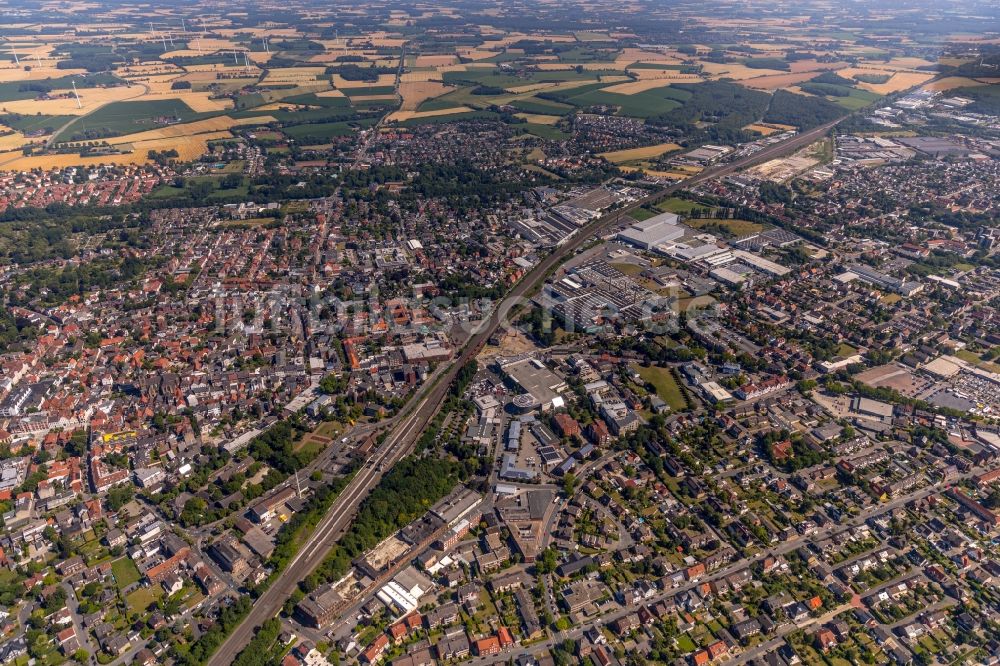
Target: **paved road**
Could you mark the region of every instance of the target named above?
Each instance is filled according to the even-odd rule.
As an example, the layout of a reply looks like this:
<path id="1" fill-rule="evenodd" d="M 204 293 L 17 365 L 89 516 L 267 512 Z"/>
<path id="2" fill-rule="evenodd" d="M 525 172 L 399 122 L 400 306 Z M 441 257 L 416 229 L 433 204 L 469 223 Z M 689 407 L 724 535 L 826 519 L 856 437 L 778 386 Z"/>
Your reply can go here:
<path id="1" fill-rule="evenodd" d="M 338 498 L 327 515 L 281 574 L 255 603 L 250 613 L 219 648 L 208 662 L 209 666 L 227 666 L 250 640 L 256 628 L 279 612 L 285 601 L 299 583 L 319 565 L 353 517 L 362 500 L 381 478 L 381 468 L 387 469 L 406 455 L 446 398 L 452 381 L 462 367 L 476 357 L 487 340 L 507 318 L 511 310 L 533 294 L 556 268 L 594 236 L 620 223 L 623 215 L 648 203 L 653 203 L 680 190 L 801 148 L 815 141 L 837 124 L 838 120 L 797 135 L 760 151 L 754 155 L 706 170 L 698 175 L 663 188 L 638 201 L 610 213 L 584 226 L 572 237 L 539 262 L 507 295 L 472 335 L 457 357 L 437 381 L 425 384 L 414 397 L 406 415 Z"/>

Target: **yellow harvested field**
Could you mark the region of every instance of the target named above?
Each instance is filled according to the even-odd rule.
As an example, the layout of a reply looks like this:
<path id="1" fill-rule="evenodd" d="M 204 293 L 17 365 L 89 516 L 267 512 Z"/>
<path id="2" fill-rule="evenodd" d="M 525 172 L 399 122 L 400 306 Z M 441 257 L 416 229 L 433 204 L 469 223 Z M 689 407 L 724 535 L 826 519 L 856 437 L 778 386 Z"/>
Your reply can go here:
<path id="1" fill-rule="evenodd" d="M 496 52 L 492 51 L 472 49 L 467 50 L 459 50 L 458 54 L 462 58 L 472 60 L 482 60 L 490 58 L 496 55 Z"/>
<path id="2" fill-rule="evenodd" d="M 395 101 L 398 97 L 394 94 L 376 94 L 374 95 L 364 95 L 351 97 L 352 101 L 362 102 L 371 101 Z"/>
<path id="3" fill-rule="evenodd" d="M 877 75 L 889 75 L 890 79 L 886 83 L 875 84 L 859 82 L 858 87 L 878 94 L 885 95 L 918 86 L 934 78 L 935 74 L 931 72 L 915 72 L 868 68 L 848 68 L 837 73 L 846 78 L 853 78 L 858 75 L 872 74 Z"/>
<path id="4" fill-rule="evenodd" d="M 250 118 L 236 119 L 226 115 L 191 122 L 175 124 L 159 128 L 106 139 L 107 142 L 113 145 L 118 145 L 128 143 L 140 143 L 154 140 L 183 138 L 208 133 L 213 133 L 228 130 L 235 125 L 256 125 L 274 122 L 275 118 L 267 115 L 257 116 Z"/>
<path id="5" fill-rule="evenodd" d="M 527 122 L 531 123 L 547 125 L 555 125 L 562 118 L 561 116 L 538 114 L 522 113 L 517 113 L 515 116 L 524 120 Z"/>
<path id="6" fill-rule="evenodd" d="M 53 98 L 42 100 L 15 100 L 0 103 L 0 110 L 6 113 L 16 113 L 26 115 L 84 115 L 110 102 L 139 99 L 146 93 L 142 86 L 120 87 L 79 89 L 80 103 L 79 108 L 72 89 L 52 91 Z"/>
<path id="7" fill-rule="evenodd" d="M 741 84 L 747 87 L 764 90 L 774 90 L 791 86 L 807 81 L 819 75 L 819 71 L 805 71 L 807 72 L 780 74 L 782 75 L 765 76 L 741 81 Z"/>
<path id="8" fill-rule="evenodd" d="M 541 71 L 562 71 L 573 70 L 578 67 L 582 67 L 584 71 L 599 71 L 611 69 L 613 67 L 607 63 L 566 63 L 554 62 L 548 63 L 544 62 L 536 65 L 537 69 Z"/>
<path id="9" fill-rule="evenodd" d="M 453 87 L 440 83 L 427 81 L 425 82 L 402 82 L 399 87 L 399 93 L 402 98 L 401 111 L 416 111 L 420 104 L 426 100 L 444 95 L 454 89 Z"/>
<path id="10" fill-rule="evenodd" d="M 266 36 L 271 39 L 278 37 L 296 37 L 300 35 L 299 31 L 294 28 L 285 28 L 265 27 L 261 26 L 252 28 L 248 27 L 241 27 L 237 29 L 230 29 L 220 28 L 212 29 L 212 32 L 228 37 L 235 37 L 245 34 L 250 34 L 257 37 Z M 206 20 L 206 25 L 211 29 L 213 25 Z"/>
<path id="11" fill-rule="evenodd" d="M 788 74 L 779 70 L 751 68 L 739 63 L 717 63 L 705 61 L 699 61 L 702 67 L 702 71 L 712 79 L 716 80 L 724 78 L 728 78 L 736 80 L 744 80 L 766 76 Z"/>
<path id="12" fill-rule="evenodd" d="M 142 96 L 139 101 L 147 101 L 165 99 L 178 99 L 184 102 L 195 112 L 212 112 L 229 110 L 233 108 L 233 99 L 227 98 L 211 99 L 212 92 L 168 91 L 158 94 L 151 94 Z"/>
<path id="13" fill-rule="evenodd" d="M 799 60 L 790 62 L 789 65 L 791 73 L 810 72 L 814 71 L 835 70 L 848 66 L 847 62 L 836 62 L 834 63 L 822 62 L 812 59 L 809 60 Z"/>
<path id="14" fill-rule="evenodd" d="M 994 78 L 980 78 L 958 77 L 946 77 L 935 81 L 931 81 L 922 87 L 927 90 L 944 91 L 965 87 L 972 87 L 1000 83 L 1000 79 Z"/>
<path id="15" fill-rule="evenodd" d="M 7 67 L 0 67 L 0 83 L 41 80 L 48 78 L 58 78 L 64 76 L 76 74 L 85 74 L 87 70 L 81 69 L 57 69 L 54 62 L 50 65 L 44 63 L 41 67 L 33 66 L 29 72 L 20 67 L 13 66 Z"/>
<path id="16" fill-rule="evenodd" d="M 375 47 L 379 47 L 398 48 L 403 46 L 409 41 L 405 39 L 399 38 L 380 37 L 382 38 L 371 38 L 359 40 L 352 40 L 351 44 L 362 43 L 369 43 Z"/>
<path id="17" fill-rule="evenodd" d="M 315 93 L 317 97 L 345 97 L 343 91 L 335 89 L 330 90 L 326 90 Z"/>
<path id="18" fill-rule="evenodd" d="M 668 152 L 679 150 L 680 146 L 674 143 L 664 143 L 655 145 L 638 148 L 606 152 L 599 155 L 614 163 L 619 163 L 656 157 Z"/>
<path id="19" fill-rule="evenodd" d="M 677 180 L 683 179 L 688 177 L 692 174 L 678 171 L 662 171 L 643 169 L 639 167 L 623 165 L 617 168 L 626 173 L 632 173 L 642 171 L 649 176 Z"/>
<path id="20" fill-rule="evenodd" d="M 0 158 L 0 170 L 23 171 L 39 168 L 44 170 L 74 166 L 94 166 L 102 164 L 141 164 L 149 162 L 147 153 L 152 150 L 159 151 L 174 149 L 178 151 L 179 160 L 193 160 L 207 151 L 207 142 L 211 140 L 232 138 L 231 134 L 225 131 L 201 133 L 200 135 L 149 140 L 131 143 L 131 152 L 119 155 L 83 156 L 72 154 L 42 155 L 34 156 L 22 156 L 7 160 Z"/>
<path id="21" fill-rule="evenodd" d="M 753 123 L 745 126 L 741 129 L 758 132 L 763 135 L 766 136 L 783 131 L 788 131 L 796 129 L 794 126 L 768 123 Z"/>
<path id="22" fill-rule="evenodd" d="M 416 57 L 415 66 L 418 67 L 434 67 L 455 64 L 459 61 L 456 55 L 420 55 Z"/>
<path id="23" fill-rule="evenodd" d="M 468 113 L 474 111 L 470 107 L 462 106 L 458 106 L 438 110 L 421 112 L 409 111 L 397 111 L 387 116 L 387 120 L 393 122 L 397 122 L 414 119 L 419 119 L 440 116 Z"/>
<path id="24" fill-rule="evenodd" d="M 21 132 L 11 132 L 13 133 L 0 134 L 0 151 L 6 151 L 18 149 L 26 143 L 26 139 Z"/>
<path id="25" fill-rule="evenodd" d="M 377 81 L 372 82 L 366 81 L 352 81 L 345 79 L 338 74 L 334 74 L 331 78 L 332 83 L 336 88 L 343 89 L 355 89 L 388 86 L 394 85 L 395 81 L 395 74 L 380 74 Z M 321 72 L 324 68 L 319 68 Z"/>
<path id="26" fill-rule="evenodd" d="M 648 91 L 654 89 L 667 87 L 669 82 L 662 79 L 650 79 L 617 84 L 603 89 L 604 92 L 626 95 L 632 95 Z M 702 80 L 694 77 L 694 79 L 687 79 L 671 80 L 671 82 L 684 83 L 696 83 Z"/>
<path id="27" fill-rule="evenodd" d="M 406 82 L 439 81 L 441 81 L 441 72 L 435 69 L 425 69 L 423 70 L 418 70 L 408 71 L 401 74 L 400 79 L 401 83 Z"/>
<path id="28" fill-rule="evenodd" d="M 682 64 L 683 60 L 674 53 L 666 52 L 653 51 L 635 48 L 625 48 L 617 57 L 615 61 L 616 66 L 624 67 L 638 63 L 678 64 Z"/>
<path id="29" fill-rule="evenodd" d="M 505 88 L 506 93 L 518 94 L 531 93 L 551 88 L 558 84 L 554 82 L 548 82 L 544 83 L 536 83 Z"/>
<path id="30" fill-rule="evenodd" d="M 183 74 L 185 70 L 171 63 L 158 62 L 152 63 L 143 62 L 135 65 L 128 65 L 119 67 L 115 70 L 115 74 L 122 78 L 149 77 L 157 75 L 178 75 Z"/>
<path id="31" fill-rule="evenodd" d="M 894 57 L 886 65 L 886 67 L 892 67 L 910 69 L 914 69 L 931 66 L 935 64 L 934 62 L 918 57 Z"/>
<path id="32" fill-rule="evenodd" d="M 325 67 L 287 67 L 289 68 L 270 69 L 264 79 L 264 83 L 303 83 L 316 81 L 318 76 L 322 76 L 325 71 Z"/>
<path id="33" fill-rule="evenodd" d="M 657 81 L 662 82 L 687 83 L 695 83 L 705 80 L 699 74 L 689 73 L 683 73 L 675 70 L 638 69 L 640 70 L 628 70 L 637 77 L 639 82 Z"/>

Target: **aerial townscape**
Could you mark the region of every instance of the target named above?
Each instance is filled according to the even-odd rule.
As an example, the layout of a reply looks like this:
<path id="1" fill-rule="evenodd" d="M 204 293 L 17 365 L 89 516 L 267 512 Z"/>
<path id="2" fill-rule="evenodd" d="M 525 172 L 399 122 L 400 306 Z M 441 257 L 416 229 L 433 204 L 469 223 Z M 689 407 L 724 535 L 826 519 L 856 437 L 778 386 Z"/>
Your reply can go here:
<path id="1" fill-rule="evenodd" d="M 171 0 L 0 0 L 0 665 L 227 666 L 647 666 L 1000 665 L 1000 5 L 994 0 L 329 0 Z"/>

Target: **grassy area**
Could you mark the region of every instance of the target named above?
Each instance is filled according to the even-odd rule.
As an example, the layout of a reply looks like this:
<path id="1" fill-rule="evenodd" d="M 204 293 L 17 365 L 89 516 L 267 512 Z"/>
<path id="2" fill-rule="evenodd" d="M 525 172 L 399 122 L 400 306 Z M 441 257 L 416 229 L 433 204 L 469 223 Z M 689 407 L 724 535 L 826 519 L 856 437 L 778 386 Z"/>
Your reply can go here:
<path id="1" fill-rule="evenodd" d="M 723 231 L 725 235 L 729 235 L 734 237 L 738 237 L 760 232 L 764 229 L 763 225 L 745 220 L 733 219 L 703 218 L 689 218 L 685 220 L 685 224 L 696 229 L 704 229 L 707 231 Z"/>
<path id="2" fill-rule="evenodd" d="M 518 128 L 528 133 L 544 139 L 555 140 L 569 139 L 571 135 L 552 126 L 535 123 L 523 123 L 516 126 Z"/>
<path id="3" fill-rule="evenodd" d="M 644 208 L 638 208 L 630 212 L 629 216 L 638 221 L 642 221 L 648 219 L 657 215 L 658 213 L 651 210 L 643 207 Z"/>
<path id="4" fill-rule="evenodd" d="M 955 356 L 972 364 L 992 372 L 1000 372 L 1000 365 L 985 360 L 977 353 L 967 349 L 962 349 L 955 352 Z"/>
<path id="5" fill-rule="evenodd" d="M 622 273 L 629 276 L 635 276 L 639 274 L 644 270 L 643 267 L 632 263 L 612 263 L 611 266 Z"/>
<path id="6" fill-rule="evenodd" d="M 153 585 L 148 587 L 141 587 L 126 596 L 126 602 L 130 612 L 144 613 L 147 608 L 164 594 L 162 587 L 158 585 Z"/>
<path id="7" fill-rule="evenodd" d="M 678 649 L 685 654 L 695 651 L 696 646 L 692 639 L 685 633 L 676 638 Z"/>
<path id="8" fill-rule="evenodd" d="M 112 562 L 112 572 L 119 587 L 124 588 L 140 580 L 141 574 L 131 559 L 127 557 L 122 557 Z"/>
<path id="9" fill-rule="evenodd" d="M 314 432 L 320 436 L 332 438 L 339 436 L 344 431 L 344 425 L 337 421 L 326 421 L 317 426 Z"/>
<path id="10" fill-rule="evenodd" d="M 857 354 L 858 350 L 852 346 L 846 343 L 841 343 L 838 348 L 837 355 L 843 357 L 848 357 Z"/>
<path id="11" fill-rule="evenodd" d="M 642 379 L 653 386 L 658 396 L 668 404 L 673 412 L 685 409 L 687 405 L 683 390 L 672 373 L 670 368 L 653 366 L 647 367 L 635 366 L 636 370 Z"/>
<path id="12" fill-rule="evenodd" d="M 659 203 L 654 207 L 661 212 L 671 212 L 677 214 L 689 214 L 693 209 L 702 208 L 703 206 L 693 201 L 676 197 L 671 197 Z"/>

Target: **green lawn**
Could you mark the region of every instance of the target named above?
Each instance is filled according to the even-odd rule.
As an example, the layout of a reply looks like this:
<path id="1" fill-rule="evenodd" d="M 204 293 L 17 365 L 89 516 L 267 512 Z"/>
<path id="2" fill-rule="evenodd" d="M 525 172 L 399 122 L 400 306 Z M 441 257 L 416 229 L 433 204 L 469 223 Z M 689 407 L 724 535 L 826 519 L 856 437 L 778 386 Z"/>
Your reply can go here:
<path id="1" fill-rule="evenodd" d="M 852 346 L 846 343 L 841 343 L 838 348 L 837 355 L 843 357 L 849 357 L 857 353 L 858 350 Z"/>
<path id="2" fill-rule="evenodd" d="M 688 406 L 682 389 L 669 368 L 652 366 L 647 367 L 635 366 L 636 370 L 645 382 L 653 385 L 658 396 L 668 404 L 673 411 L 683 410 Z"/>
<path id="3" fill-rule="evenodd" d="M 144 613 L 151 604 L 163 596 L 164 592 L 162 587 L 158 585 L 154 585 L 147 587 L 141 587 L 129 594 L 126 598 L 127 605 L 130 612 Z"/>
<path id="4" fill-rule="evenodd" d="M 112 562 L 112 572 L 119 587 L 124 588 L 140 580 L 141 574 L 131 559 L 127 557 L 122 557 Z"/>
<path id="5" fill-rule="evenodd" d="M 671 197 L 656 205 L 655 208 L 662 212 L 670 212 L 678 214 L 686 214 L 697 208 L 703 208 L 704 206 L 696 202 L 690 200 L 677 197 Z"/>
<path id="6" fill-rule="evenodd" d="M 657 215 L 658 213 L 651 210 L 643 207 L 644 208 L 638 208 L 630 212 L 629 216 L 638 221 L 642 221 L 648 219 Z"/>
<path id="7" fill-rule="evenodd" d="M 678 648 L 681 652 L 686 654 L 695 651 L 696 646 L 692 639 L 685 633 L 676 638 Z"/>
<path id="8" fill-rule="evenodd" d="M 522 123 L 514 126 L 528 133 L 544 139 L 555 140 L 568 139 L 571 135 L 552 126 L 534 123 Z"/>
<path id="9" fill-rule="evenodd" d="M 739 237 L 762 231 L 764 227 L 760 224 L 744 220 L 732 219 L 700 218 L 689 218 L 684 221 L 689 226 L 698 229 L 705 229 L 710 232 L 714 230 L 720 230 L 734 237 Z"/>

